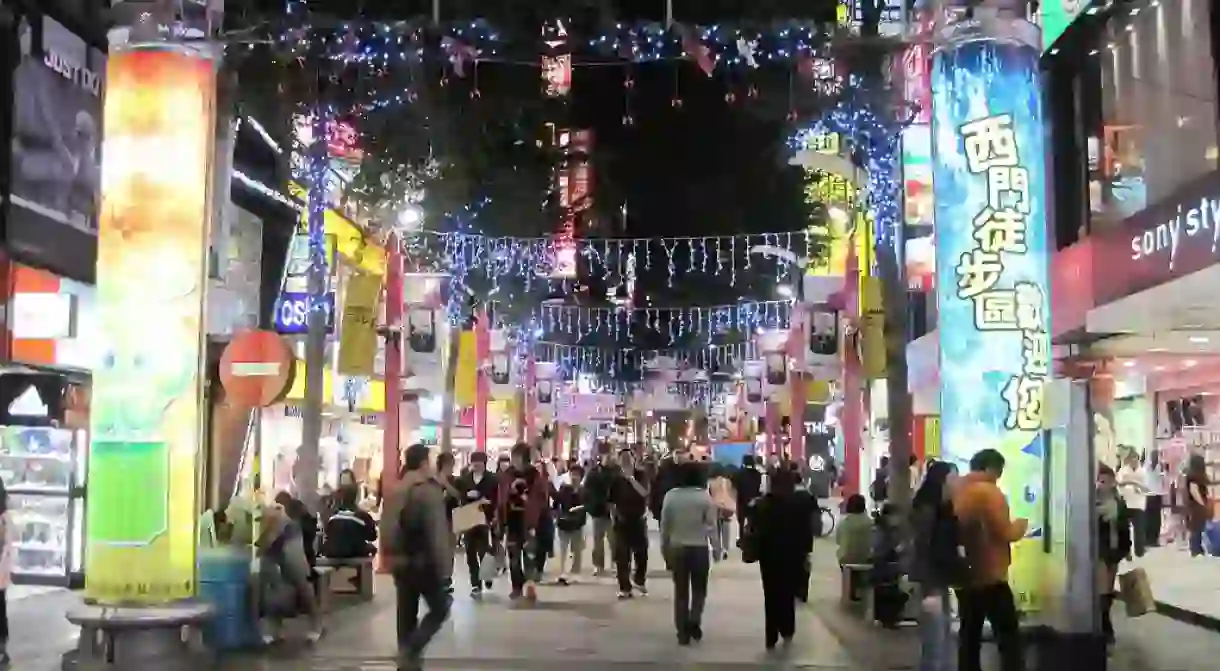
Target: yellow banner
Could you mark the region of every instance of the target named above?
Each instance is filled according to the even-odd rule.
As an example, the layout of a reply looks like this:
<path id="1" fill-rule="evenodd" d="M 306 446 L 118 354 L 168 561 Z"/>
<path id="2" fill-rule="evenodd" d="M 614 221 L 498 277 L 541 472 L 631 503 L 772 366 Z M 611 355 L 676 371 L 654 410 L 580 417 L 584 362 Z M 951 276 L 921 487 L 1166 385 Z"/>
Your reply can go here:
<path id="1" fill-rule="evenodd" d="M 884 324 L 884 310 L 882 284 L 878 278 L 870 277 L 861 277 L 861 287 L 860 302 L 861 308 L 862 366 L 865 377 L 869 379 L 879 379 L 886 376 L 886 346 Z"/>
<path id="2" fill-rule="evenodd" d="M 477 372 L 478 368 L 476 338 L 474 331 L 463 331 L 461 334 L 455 382 L 455 404 L 460 408 L 472 406 L 476 403 L 477 389 Z"/>
<path id="3" fill-rule="evenodd" d="M 924 435 L 925 459 L 941 459 L 940 416 L 927 416 L 924 421 Z"/>
<path id="4" fill-rule="evenodd" d="M 380 413 L 385 411 L 385 387 L 383 381 L 370 378 L 357 399 L 355 412 L 366 413 Z M 285 398 L 289 401 L 303 401 L 305 384 L 306 368 L 305 362 L 298 359 L 295 363 L 295 370 L 293 384 Z M 341 398 L 336 398 L 334 375 L 330 369 L 323 369 L 323 398 L 325 403 L 329 405 L 340 405 L 346 402 Z M 342 392 L 343 379 L 341 377 L 339 391 Z"/>
<path id="5" fill-rule="evenodd" d="M 375 374 L 374 365 L 378 344 L 376 325 L 378 303 L 381 292 L 382 278 L 374 275 L 356 273 L 348 279 L 344 299 L 337 366 L 338 374 L 370 377 Z"/>
<path id="6" fill-rule="evenodd" d="M 368 241 L 362 229 L 345 217 L 332 209 L 327 209 L 324 214 L 324 229 L 327 236 L 333 236 L 338 254 L 346 261 L 364 272 L 383 277 L 386 272 L 386 252 L 381 246 Z M 289 191 L 292 196 L 307 202 L 309 193 L 300 185 L 292 181 L 289 185 Z M 308 211 L 302 213 L 300 226 L 303 231 L 308 227 Z"/>

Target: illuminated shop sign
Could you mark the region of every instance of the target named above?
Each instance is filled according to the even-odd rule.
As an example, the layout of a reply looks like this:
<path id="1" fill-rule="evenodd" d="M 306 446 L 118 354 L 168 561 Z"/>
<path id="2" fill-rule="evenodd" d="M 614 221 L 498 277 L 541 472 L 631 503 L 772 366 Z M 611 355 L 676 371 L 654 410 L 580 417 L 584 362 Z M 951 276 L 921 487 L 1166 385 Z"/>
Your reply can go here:
<path id="1" fill-rule="evenodd" d="M 1220 199 L 1202 197 L 1197 203 L 1179 205 L 1172 217 L 1141 233 L 1132 236 L 1130 240 L 1131 260 L 1136 261 L 1149 258 L 1161 259 L 1170 271 L 1174 269 L 1180 247 L 1183 243 L 1194 246 L 1206 246 L 1211 254 L 1216 254 L 1220 240 Z"/>
<path id="2" fill-rule="evenodd" d="M 282 292 L 274 313 L 274 326 L 276 331 L 283 334 L 305 334 L 308 330 L 308 321 L 309 309 L 312 304 L 312 299 L 307 292 Z M 330 293 L 325 296 L 324 307 L 327 317 L 327 333 L 333 332 L 334 322 L 334 294 Z"/>

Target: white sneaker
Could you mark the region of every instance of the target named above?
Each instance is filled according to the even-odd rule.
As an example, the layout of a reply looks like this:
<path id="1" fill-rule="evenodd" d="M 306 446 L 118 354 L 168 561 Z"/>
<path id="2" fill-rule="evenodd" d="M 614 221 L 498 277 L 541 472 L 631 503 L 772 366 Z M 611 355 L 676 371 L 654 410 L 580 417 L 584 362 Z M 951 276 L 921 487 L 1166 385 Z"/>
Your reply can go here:
<path id="1" fill-rule="evenodd" d="M 312 643 L 317 643 L 322 636 L 322 632 L 321 628 L 316 630 L 312 630 L 306 634 L 306 638 L 307 642 Z"/>
<path id="2" fill-rule="evenodd" d="M 566 586 L 570 584 L 570 581 L 567 573 L 562 573 L 557 579 L 557 583 L 562 586 Z"/>

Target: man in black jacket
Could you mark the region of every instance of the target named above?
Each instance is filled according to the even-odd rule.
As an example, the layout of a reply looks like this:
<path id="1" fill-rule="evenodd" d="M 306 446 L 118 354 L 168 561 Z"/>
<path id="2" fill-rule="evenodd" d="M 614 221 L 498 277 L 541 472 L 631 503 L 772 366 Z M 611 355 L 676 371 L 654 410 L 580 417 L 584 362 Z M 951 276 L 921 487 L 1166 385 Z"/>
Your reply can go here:
<path id="1" fill-rule="evenodd" d="M 744 536 L 748 509 L 749 505 L 761 495 L 762 483 L 762 473 L 755 467 L 755 456 L 746 454 L 742 458 L 742 467 L 737 474 L 733 484 L 737 497 L 737 517 L 739 528 L 738 539 Z"/>
<path id="2" fill-rule="evenodd" d="M 598 446 L 598 459 L 586 475 L 584 481 L 584 497 L 585 509 L 592 521 L 592 558 L 594 566 L 594 575 L 604 575 L 606 568 L 606 547 L 609 545 L 612 558 L 614 553 L 611 512 L 609 502 L 610 488 L 616 477 L 618 471 L 613 462 L 610 446 L 604 442 Z"/>
<path id="3" fill-rule="evenodd" d="M 482 452 L 474 452 L 470 458 L 470 468 L 458 478 L 455 487 L 461 495 L 465 504 L 485 502 L 484 508 L 487 524 L 474 527 L 464 533 L 463 538 L 472 596 L 480 596 L 485 588 L 491 588 L 491 581 L 481 582 L 480 577 L 481 564 L 492 550 L 491 526 L 494 518 L 498 490 L 496 477 L 487 471 L 487 454 Z"/>

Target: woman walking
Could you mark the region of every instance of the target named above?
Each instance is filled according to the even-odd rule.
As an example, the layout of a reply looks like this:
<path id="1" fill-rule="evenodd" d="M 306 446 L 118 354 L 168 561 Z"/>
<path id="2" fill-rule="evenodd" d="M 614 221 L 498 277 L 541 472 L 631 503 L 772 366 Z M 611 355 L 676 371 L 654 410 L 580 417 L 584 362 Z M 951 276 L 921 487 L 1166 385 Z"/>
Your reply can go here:
<path id="1" fill-rule="evenodd" d="M 661 538 L 662 550 L 669 562 L 675 587 L 674 621 L 679 645 L 702 640 L 701 620 L 706 599 L 710 566 L 708 546 L 709 534 L 714 533 L 718 517 L 717 508 L 705 487 L 703 465 L 693 462 L 675 464 L 675 487 L 666 494 L 661 507 Z"/>
<path id="2" fill-rule="evenodd" d="M 732 521 L 736 508 L 736 499 L 726 467 L 722 464 L 712 463 L 711 468 L 711 477 L 708 484 L 708 491 L 717 509 L 717 518 L 711 539 L 713 555 L 713 561 L 720 561 L 728 559 L 731 543 Z"/>
<path id="3" fill-rule="evenodd" d="M 1212 503 L 1209 496 L 1209 480 L 1206 470 L 1206 462 L 1202 454 L 1192 454 L 1189 459 L 1185 480 L 1185 519 L 1191 556 L 1201 556 L 1205 555 L 1202 540 L 1204 531 L 1212 515 Z"/>
<path id="4" fill-rule="evenodd" d="M 792 641 L 796 631 L 795 612 L 800 580 L 804 574 L 804 565 L 811 550 L 814 536 L 808 508 L 795 495 L 795 476 L 787 469 L 779 469 L 771 479 L 770 491 L 758 500 L 751 512 L 747 534 L 754 536 L 747 541 L 756 549 L 762 579 L 765 609 L 765 646 L 772 650 L 782 637 L 786 645 Z"/>
<path id="5" fill-rule="evenodd" d="M 957 555 L 956 524 L 952 506 L 952 493 L 956 485 L 957 473 L 955 466 L 948 462 L 937 461 L 930 464 L 912 503 L 912 564 L 910 570 L 910 579 L 919 586 L 919 595 L 921 599 L 920 625 L 921 651 L 918 671 L 950 671 L 953 667 L 950 600 L 949 588 L 959 576 L 954 575 L 959 560 Z"/>
<path id="6" fill-rule="evenodd" d="M 1132 549 L 1131 513 L 1120 494 L 1115 472 L 1106 464 L 1099 464 L 1097 480 L 1098 552 L 1097 577 L 1100 601 L 1102 630 L 1109 644 L 1114 644 L 1115 634 L 1111 618 L 1111 609 L 1116 598 L 1115 583 L 1120 562 L 1126 558 Z"/>
<path id="7" fill-rule="evenodd" d="M 12 516 L 8 509 L 8 499 L 4 483 L 0 479 L 0 669 L 7 669 L 11 661 L 7 648 L 9 636 L 9 625 L 7 611 L 7 590 L 11 583 L 11 576 L 15 552 L 15 532 L 12 522 Z"/>

